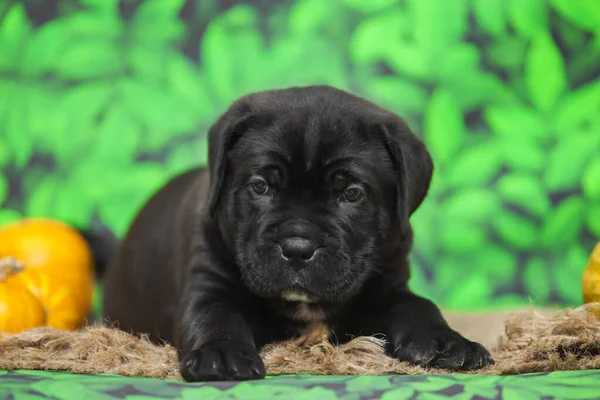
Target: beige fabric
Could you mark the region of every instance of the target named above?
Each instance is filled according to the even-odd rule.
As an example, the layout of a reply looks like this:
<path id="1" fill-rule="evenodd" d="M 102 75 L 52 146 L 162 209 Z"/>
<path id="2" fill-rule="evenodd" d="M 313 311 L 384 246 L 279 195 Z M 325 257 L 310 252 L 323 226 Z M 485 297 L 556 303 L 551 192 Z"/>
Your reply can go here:
<path id="1" fill-rule="evenodd" d="M 469 339 L 480 343 L 487 348 L 491 348 L 497 345 L 500 336 L 504 334 L 506 321 L 513 315 L 520 314 L 529 314 L 534 311 L 533 307 L 526 308 L 514 309 L 510 311 L 494 312 L 481 312 L 463 313 L 443 312 L 444 316 L 451 327 L 459 332 L 464 336 Z M 561 312 L 559 308 L 535 308 L 536 313 L 546 317 L 551 317 Z"/>

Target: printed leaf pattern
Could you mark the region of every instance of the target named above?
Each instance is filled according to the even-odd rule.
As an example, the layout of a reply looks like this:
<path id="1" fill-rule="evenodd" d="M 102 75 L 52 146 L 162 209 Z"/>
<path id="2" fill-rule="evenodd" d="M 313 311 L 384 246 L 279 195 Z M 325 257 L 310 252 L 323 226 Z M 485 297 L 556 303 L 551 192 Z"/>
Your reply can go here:
<path id="1" fill-rule="evenodd" d="M 48 216 L 81 226 L 105 225 L 121 236 L 139 207 L 164 181 L 192 166 L 207 164 L 206 130 L 232 100 L 251 91 L 296 85 L 329 84 L 368 98 L 401 115 L 429 146 L 437 167 L 428 198 L 412 218 L 415 234 L 411 287 L 447 308 L 470 309 L 500 305 L 555 303 L 571 306 L 581 303 L 579 280 L 588 254 L 600 236 L 600 56 L 600 8 L 595 0 L 401 0 L 300 0 L 296 1 L 152 0 L 121 2 L 114 0 L 80 0 L 75 7 L 69 3 L 14 0 L 0 5 L 0 225 L 25 216 Z"/>
<path id="2" fill-rule="evenodd" d="M 351 399 L 355 400 L 379 398 L 392 400 L 416 398 L 437 399 L 523 399 L 596 399 L 600 390 L 600 371 L 573 371 L 529 374 L 514 376 L 463 375 L 371 376 L 317 376 L 305 375 L 269 377 L 265 380 L 243 382 L 187 383 L 146 378 L 105 375 L 88 376 L 54 372 L 34 371 L 0 372 L 0 398 L 31 399 L 51 398 L 64 400 L 88 398 L 111 400 L 116 399 L 150 400 L 158 397 L 166 399 L 281 399 Z"/>

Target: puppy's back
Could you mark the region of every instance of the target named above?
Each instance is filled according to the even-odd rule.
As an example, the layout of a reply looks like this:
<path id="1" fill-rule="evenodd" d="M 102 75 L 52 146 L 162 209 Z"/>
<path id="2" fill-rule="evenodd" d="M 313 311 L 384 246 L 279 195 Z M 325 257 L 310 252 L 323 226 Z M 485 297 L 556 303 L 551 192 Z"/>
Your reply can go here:
<path id="1" fill-rule="evenodd" d="M 204 187 L 207 182 L 206 172 L 202 169 L 195 169 L 175 177 L 168 182 L 151 197 L 136 216 L 107 269 L 103 287 L 103 318 L 123 330 L 137 334 L 148 334 L 153 341 L 163 340 L 172 342 L 173 322 L 181 295 L 182 274 L 186 272 L 181 270 L 192 235 L 194 216 L 201 205 L 205 192 Z"/>

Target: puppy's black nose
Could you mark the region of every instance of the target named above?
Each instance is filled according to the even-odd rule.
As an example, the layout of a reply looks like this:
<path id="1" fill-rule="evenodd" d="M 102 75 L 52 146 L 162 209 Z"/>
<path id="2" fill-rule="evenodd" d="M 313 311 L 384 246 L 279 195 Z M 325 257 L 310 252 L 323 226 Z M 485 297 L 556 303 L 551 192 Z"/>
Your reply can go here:
<path id="1" fill-rule="evenodd" d="M 313 257 L 316 251 L 316 247 L 314 243 L 310 240 L 300 237 L 290 237 L 281 241 L 280 245 L 281 249 L 281 256 L 287 260 L 300 261 L 310 261 Z"/>

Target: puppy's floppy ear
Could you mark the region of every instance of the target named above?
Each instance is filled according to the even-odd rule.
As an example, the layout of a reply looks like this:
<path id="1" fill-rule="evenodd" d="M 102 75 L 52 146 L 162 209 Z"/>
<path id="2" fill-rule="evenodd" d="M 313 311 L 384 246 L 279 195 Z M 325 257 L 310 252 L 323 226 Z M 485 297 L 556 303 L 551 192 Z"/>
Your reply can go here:
<path id="1" fill-rule="evenodd" d="M 381 124 L 381 130 L 384 141 L 397 173 L 397 207 L 402 237 L 406 237 L 410 231 L 409 218 L 422 202 L 428 192 L 433 171 L 433 161 L 423 142 L 415 135 L 411 131 L 404 121 L 399 118 L 394 121 Z"/>
<path id="2" fill-rule="evenodd" d="M 228 168 L 228 153 L 237 140 L 247 128 L 250 118 L 250 112 L 243 113 L 237 112 L 231 109 L 220 117 L 214 125 L 210 129 L 208 134 L 209 148 L 209 157 L 208 161 L 211 185 L 211 190 L 208 205 L 209 215 L 213 217 L 218 207 Z"/>

